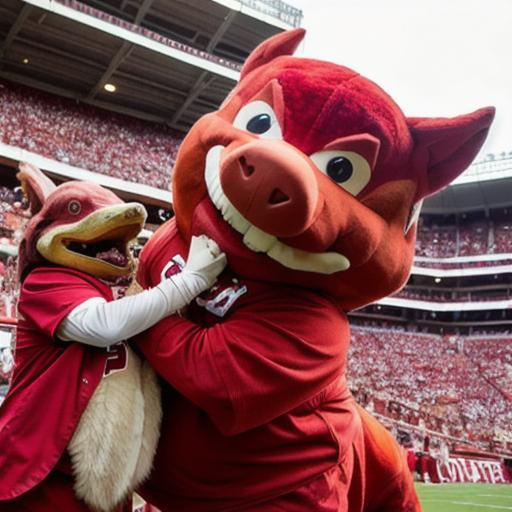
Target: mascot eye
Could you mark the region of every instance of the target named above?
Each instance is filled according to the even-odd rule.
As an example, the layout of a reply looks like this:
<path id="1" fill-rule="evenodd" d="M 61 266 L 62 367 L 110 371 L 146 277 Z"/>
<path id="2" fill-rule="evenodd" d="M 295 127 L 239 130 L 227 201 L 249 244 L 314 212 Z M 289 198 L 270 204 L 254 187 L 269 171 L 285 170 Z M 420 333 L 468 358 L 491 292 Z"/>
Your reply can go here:
<path id="1" fill-rule="evenodd" d="M 69 202 L 68 206 L 68 210 L 70 214 L 75 215 L 79 214 L 81 210 L 81 204 L 80 202 L 76 200 L 73 200 Z"/>
<path id="2" fill-rule="evenodd" d="M 282 139 L 282 131 L 274 111 L 269 104 L 261 100 L 255 100 L 243 106 L 237 114 L 233 122 L 233 126 L 238 129 L 246 131 L 257 135 L 261 138 L 268 139 Z"/>
<path id="3" fill-rule="evenodd" d="M 320 171 L 327 175 L 335 182 L 351 194 L 355 196 L 366 186 L 371 177 L 371 169 L 369 164 L 366 159 L 357 153 L 349 151 L 331 150 L 325 150 L 312 154 L 310 157 Z"/>
<path id="4" fill-rule="evenodd" d="M 353 168 L 352 164 L 349 159 L 343 156 L 338 156 L 331 159 L 327 164 L 326 169 L 327 175 L 337 183 L 343 183 L 349 180 L 353 173 Z"/>
<path id="5" fill-rule="evenodd" d="M 271 127 L 271 117 L 267 114 L 258 114 L 249 120 L 246 127 L 247 131 L 258 134 L 266 133 Z"/>

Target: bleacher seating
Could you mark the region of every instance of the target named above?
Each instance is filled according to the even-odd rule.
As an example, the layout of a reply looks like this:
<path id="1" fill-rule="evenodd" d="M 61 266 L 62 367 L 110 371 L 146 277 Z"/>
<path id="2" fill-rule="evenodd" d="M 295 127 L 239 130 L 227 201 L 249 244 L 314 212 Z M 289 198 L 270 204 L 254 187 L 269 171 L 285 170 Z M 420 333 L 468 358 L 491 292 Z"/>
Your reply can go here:
<path id="1" fill-rule="evenodd" d="M 512 252 L 512 222 L 502 222 L 494 224 L 493 235 L 493 243 L 491 248 L 491 252 L 496 253 L 508 253 Z"/>
<path id="2" fill-rule="evenodd" d="M 457 232 L 455 226 L 435 226 L 429 227 L 424 224 L 419 225 L 416 244 L 416 255 L 434 258 L 442 258 L 455 257 L 457 254 Z"/>
<path id="3" fill-rule="evenodd" d="M 510 384 L 510 368 L 512 335 L 490 340 L 481 337 L 477 339 L 404 332 L 397 330 L 357 327 L 352 329 L 351 344 L 349 359 L 349 382 L 353 389 L 364 390 L 375 411 L 390 417 L 414 424 L 421 422 L 425 427 L 448 435 L 486 442 L 502 438 L 509 429 L 512 419 L 512 394 Z"/>
<path id="4" fill-rule="evenodd" d="M 465 339 L 464 344 L 464 351 L 467 356 L 479 370 L 483 378 L 487 380 L 501 390 L 512 399 L 512 343 L 504 343 L 502 339 L 488 336 L 482 337 L 473 337 Z"/>
<path id="5" fill-rule="evenodd" d="M 489 237 L 488 224 L 484 222 L 479 222 L 477 223 L 473 223 L 465 224 L 459 227 L 458 248 L 458 256 L 469 256 L 483 254 L 488 254 L 488 239 Z"/>
<path id="6" fill-rule="evenodd" d="M 499 222 L 486 221 L 470 222 L 460 222 L 458 227 L 454 225 L 429 226 L 424 223 L 419 225 L 416 244 L 416 255 L 431 258 L 445 258 L 471 256 L 486 254 L 497 254 L 512 253 L 512 223 L 503 221 Z M 476 266 L 485 266 L 495 264 L 494 262 L 486 262 L 454 263 L 444 262 L 434 263 L 416 262 L 416 264 L 437 268 L 453 268 L 453 266 L 463 267 Z M 504 264 L 503 260 L 498 264 Z"/>
<path id="7" fill-rule="evenodd" d="M 27 150 L 73 166 L 108 175 L 127 181 L 150 185 L 162 189 L 168 189 L 172 170 L 182 135 L 168 127 L 109 112 L 70 100 L 6 82 L 0 82 L 0 142 Z"/>
<path id="8" fill-rule="evenodd" d="M 417 300 L 433 302 L 480 302 L 504 300 L 510 300 L 512 297 L 512 290 L 495 292 L 489 291 L 485 293 L 470 292 L 462 290 L 455 290 L 451 291 L 445 290 L 421 289 L 412 289 L 406 287 L 393 296 L 411 300 Z"/>

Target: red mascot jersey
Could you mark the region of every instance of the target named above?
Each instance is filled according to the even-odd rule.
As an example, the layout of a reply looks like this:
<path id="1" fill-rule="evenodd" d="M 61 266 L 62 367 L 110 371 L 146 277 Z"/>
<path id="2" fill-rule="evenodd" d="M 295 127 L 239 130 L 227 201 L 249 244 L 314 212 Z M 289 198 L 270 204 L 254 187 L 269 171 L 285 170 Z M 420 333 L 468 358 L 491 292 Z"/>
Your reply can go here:
<path id="1" fill-rule="evenodd" d="M 164 391 L 162 435 L 151 478 L 142 494 L 148 500 L 163 511 L 180 512 L 244 510 L 248 507 L 263 510 L 258 503 L 289 492 L 309 482 L 352 457 L 352 442 L 361 426 L 344 378 L 348 338 L 348 326 L 345 316 L 330 299 L 302 288 L 242 280 L 224 274 L 208 296 L 200 298 L 190 306 L 186 317 L 169 317 L 141 335 L 139 347 L 152 365 L 169 384 Z M 186 255 L 178 236 L 171 237 L 168 229 L 161 228 L 143 252 L 139 282 L 146 287 L 158 284 L 163 266 L 173 257 L 178 261 Z"/>
<path id="2" fill-rule="evenodd" d="M 55 339 L 55 331 L 65 316 L 81 303 L 93 297 L 101 297 L 111 301 L 112 297 L 110 288 L 90 275 L 70 269 L 54 267 L 43 267 L 32 271 L 25 280 L 20 291 L 19 316 L 16 338 L 15 365 L 11 385 L 7 396 L 0 410 L 0 500 L 12 499 L 25 493 L 43 480 L 60 459 L 74 432 L 81 416 L 103 375 L 108 353 L 104 350 L 77 343 L 61 342 Z"/>

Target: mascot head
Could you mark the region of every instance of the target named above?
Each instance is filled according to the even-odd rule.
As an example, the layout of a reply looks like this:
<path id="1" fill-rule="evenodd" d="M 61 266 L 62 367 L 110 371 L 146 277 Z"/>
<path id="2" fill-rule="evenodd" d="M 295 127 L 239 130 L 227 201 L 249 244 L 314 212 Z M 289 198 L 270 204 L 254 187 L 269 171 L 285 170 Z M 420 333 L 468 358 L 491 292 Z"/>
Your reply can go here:
<path id="1" fill-rule="evenodd" d="M 237 273 L 248 278 L 312 288 L 332 296 L 345 310 L 358 307 L 392 293 L 406 282 L 412 262 L 418 213 L 422 199 L 447 185 L 470 164 L 484 141 L 495 112 L 489 107 L 455 118 L 407 118 L 388 95 L 375 84 L 350 69 L 330 63 L 290 56 L 305 34 L 301 28 L 272 37 L 260 45 L 248 58 L 241 72 L 240 82 L 217 111 L 203 117 L 194 125 L 181 146 L 173 176 L 173 196 L 177 227 L 185 241 L 195 234 L 204 233 L 216 240 L 227 255 L 230 267 Z"/>
<path id="2" fill-rule="evenodd" d="M 141 230 L 147 217 L 144 207 L 137 203 L 125 203 L 112 192 L 94 183 L 73 181 L 57 186 L 37 168 L 30 164 L 21 163 L 18 177 L 29 203 L 32 217 L 27 226 L 20 244 L 18 266 L 19 275 L 23 279 L 29 270 L 35 266 L 49 263 L 82 271 L 100 278 L 109 279 L 131 275 L 133 263 L 128 244 Z"/>

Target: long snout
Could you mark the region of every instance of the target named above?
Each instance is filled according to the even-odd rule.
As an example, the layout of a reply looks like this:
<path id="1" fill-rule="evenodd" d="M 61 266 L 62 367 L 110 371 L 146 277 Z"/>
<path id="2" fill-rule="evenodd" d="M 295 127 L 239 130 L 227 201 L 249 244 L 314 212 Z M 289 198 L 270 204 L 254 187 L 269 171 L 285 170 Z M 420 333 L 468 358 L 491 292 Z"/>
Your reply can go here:
<path id="1" fill-rule="evenodd" d="M 255 140 L 232 149 L 226 148 L 220 166 L 220 177 L 223 191 L 235 207 L 248 221 L 267 233 L 280 237 L 288 237 L 295 236 L 305 231 L 313 221 L 319 205 L 320 194 L 315 173 L 307 157 L 298 150 L 284 141 L 276 140 Z"/>

